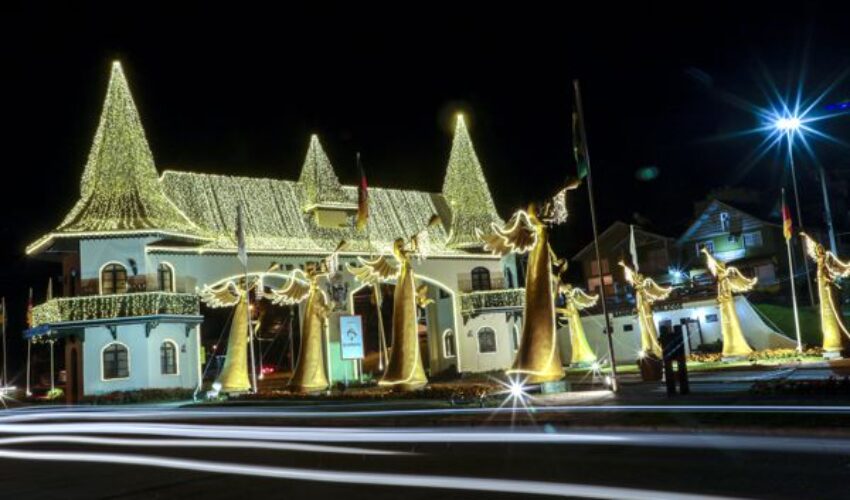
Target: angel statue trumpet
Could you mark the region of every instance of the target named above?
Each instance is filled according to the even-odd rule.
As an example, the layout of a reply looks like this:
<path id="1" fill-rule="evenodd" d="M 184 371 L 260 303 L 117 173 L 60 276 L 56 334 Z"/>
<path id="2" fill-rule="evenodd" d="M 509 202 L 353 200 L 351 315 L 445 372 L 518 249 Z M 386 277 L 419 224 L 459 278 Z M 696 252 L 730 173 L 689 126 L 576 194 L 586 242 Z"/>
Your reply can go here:
<path id="1" fill-rule="evenodd" d="M 571 351 L 570 365 L 589 365 L 596 361 L 597 359 L 587 340 L 580 316 L 580 310 L 595 306 L 598 301 L 600 295 L 589 295 L 580 288 L 567 284 L 561 284 L 558 289 L 565 295 L 565 307 L 556 311 L 566 316 L 569 324 Z"/>
<path id="2" fill-rule="evenodd" d="M 621 260 L 619 264 L 623 267 L 626 281 L 632 285 L 635 291 L 636 305 L 641 336 L 641 352 L 643 356 L 652 356 L 658 358 L 662 357 L 662 349 L 658 341 L 658 335 L 652 312 L 652 306 L 654 302 L 667 299 L 672 291 L 671 287 L 660 287 L 653 279 L 644 276 L 631 268 Z"/>
<path id="3" fill-rule="evenodd" d="M 748 278 L 742 275 L 738 269 L 716 260 L 704 247 L 701 251 L 706 255 L 708 269 L 717 280 L 718 285 L 718 305 L 720 310 L 722 342 L 723 346 L 722 357 L 727 358 L 745 356 L 751 353 L 752 349 L 747 342 L 743 334 L 735 306 L 733 293 L 743 293 L 751 290 L 757 282 L 757 278 Z"/>
<path id="4" fill-rule="evenodd" d="M 306 274 L 299 269 L 295 270 L 286 287 L 265 295 L 276 305 L 293 305 L 306 300 L 302 322 L 300 347 L 295 369 L 288 385 L 296 391 L 304 393 L 318 392 L 327 389 L 329 384 L 323 343 L 327 318 L 332 308 L 324 292 L 320 286 L 320 280 L 332 273 L 336 265 L 336 255 L 345 245 L 344 240 L 331 255 L 323 260 L 316 266 L 308 266 Z"/>
<path id="5" fill-rule="evenodd" d="M 566 220 L 566 191 L 579 187 L 577 180 L 560 191 L 553 199 L 546 202 L 538 212 L 537 204 L 531 204 L 527 211 L 517 211 L 505 227 L 492 226 L 492 235 L 479 235 L 485 244 L 484 248 L 498 255 L 506 255 L 512 252 L 521 253 L 529 252 L 525 288 L 525 300 L 521 340 L 513 365 L 507 373 L 525 375 L 527 383 L 539 383 L 559 380 L 565 376 L 557 341 L 554 286 L 556 279 L 552 271 L 553 263 L 559 262 L 548 242 L 549 226 L 562 223 Z"/>
<path id="6" fill-rule="evenodd" d="M 826 251 L 824 247 L 805 233 L 801 233 L 804 239 L 807 253 L 817 264 L 817 271 L 816 276 L 820 302 L 819 310 L 823 340 L 823 349 L 825 353 L 840 353 L 850 348 L 850 334 L 843 322 L 841 310 L 835 299 L 836 279 L 850 276 L 850 262 L 842 262 L 831 251 Z"/>
<path id="7" fill-rule="evenodd" d="M 398 267 L 389 262 L 384 255 L 372 261 L 360 259 L 361 267 L 348 266 L 349 271 L 360 281 L 378 287 L 380 281 L 397 278 L 394 294 L 392 321 L 392 343 L 386 369 L 378 385 L 395 386 L 403 390 L 413 390 L 424 386 L 428 382 L 421 356 L 418 331 L 417 306 L 424 307 L 431 302 L 427 297 L 427 285 L 416 287 L 411 259 L 413 255 L 420 251 L 419 241 L 423 232 L 441 221 L 436 215 L 431 217 L 427 227 L 407 241 L 400 237 L 394 241 L 392 251 Z"/>
<path id="8" fill-rule="evenodd" d="M 221 386 L 220 391 L 227 394 L 248 392 L 251 388 L 248 366 L 248 344 L 249 340 L 247 318 L 248 310 L 248 293 L 231 280 L 218 287 L 206 287 L 201 293 L 202 300 L 211 307 L 221 307 L 236 306 L 233 314 L 230 328 L 224 365 L 216 382 Z"/>

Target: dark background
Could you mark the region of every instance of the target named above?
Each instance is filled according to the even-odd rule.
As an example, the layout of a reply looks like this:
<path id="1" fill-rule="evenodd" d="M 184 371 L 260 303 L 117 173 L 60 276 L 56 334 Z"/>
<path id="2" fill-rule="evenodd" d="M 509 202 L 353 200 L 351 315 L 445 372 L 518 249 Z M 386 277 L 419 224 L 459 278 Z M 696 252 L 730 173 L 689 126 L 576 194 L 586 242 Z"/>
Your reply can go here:
<path id="1" fill-rule="evenodd" d="M 747 161 L 763 137 L 715 138 L 761 125 L 758 116 L 733 104 L 726 93 L 766 107 L 765 84 L 773 80 L 782 92 L 804 76 L 806 96 L 835 80 L 850 62 L 847 4 L 802 2 L 790 8 L 778 3 L 687 2 L 677 6 L 644 2 L 581 5 L 509 4 L 422 3 L 379 5 L 370 3 L 269 5 L 238 2 L 217 9 L 203 3 L 132 3 L 126 11 L 114 2 L 88 5 L 3 5 L 0 19 L 2 56 L 3 193 L 0 197 L 0 292 L 8 298 L 12 365 L 23 359 L 22 331 L 28 286 L 34 286 L 36 303 L 43 301 L 48 276 L 58 269 L 22 255 L 25 246 L 58 224 L 78 197 L 80 179 L 105 94 L 110 61 L 121 58 L 159 168 L 296 179 L 311 131 L 319 133 L 343 183 L 356 183 L 355 152 L 361 150 L 370 185 L 440 191 L 450 146 L 453 112 L 464 111 L 497 206 L 505 217 L 531 199 L 548 195 L 574 169 L 571 150 L 572 78 L 581 78 L 601 230 L 615 220 L 633 222 L 635 213 L 652 229 L 676 237 L 693 217 L 693 203 L 723 185 L 752 187 L 774 196 L 785 182 L 781 161 L 774 153 L 755 163 Z M 591 240 L 585 191 L 572 199 L 570 220 L 556 233 L 557 252 L 569 256 Z M 833 176 L 850 170 L 848 148 L 823 142 L 816 144 L 818 156 Z M 816 204 L 820 195 L 809 164 L 801 164 L 801 195 Z M 850 117 L 838 117 L 820 128 L 848 141 Z M 850 84 L 842 80 L 817 109 L 850 97 Z M 658 178 L 642 182 L 634 174 L 648 166 L 658 167 Z"/>

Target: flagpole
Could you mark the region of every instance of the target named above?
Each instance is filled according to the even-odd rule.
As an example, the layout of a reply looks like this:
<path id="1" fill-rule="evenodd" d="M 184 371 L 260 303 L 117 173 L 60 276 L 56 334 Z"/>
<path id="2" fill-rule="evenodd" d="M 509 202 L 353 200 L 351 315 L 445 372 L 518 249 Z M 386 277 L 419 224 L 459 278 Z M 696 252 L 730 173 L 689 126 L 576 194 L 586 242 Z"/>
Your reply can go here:
<path id="1" fill-rule="evenodd" d="M 613 344 L 613 333 L 607 311 L 605 292 L 604 273 L 602 268 L 598 237 L 597 225 L 592 185 L 592 171 L 590 161 L 588 145 L 582 106 L 582 102 L 578 78 L 573 80 L 580 131 L 581 132 L 583 152 L 587 166 L 587 175 L 586 175 L 592 227 L 596 260 L 600 278 L 600 294 L 602 311 L 605 321 L 605 334 L 607 338 L 608 347 L 611 364 L 611 388 L 615 393 L 618 389 L 618 380 L 614 347 Z"/>
<path id="2" fill-rule="evenodd" d="M 31 377 L 30 373 L 31 359 L 31 355 L 32 339 L 28 337 L 27 342 L 27 354 L 26 377 L 26 396 L 32 396 L 30 382 Z"/>
<path id="3" fill-rule="evenodd" d="M 6 312 L 6 307 L 5 297 L 2 298 L 2 347 L 3 362 L 2 381 L 2 385 L 4 389 L 8 386 L 7 370 L 7 362 L 6 339 L 6 327 L 7 323 Z"/>
<path id="4" fill-rule="evenodd" d="M 795 282 L 795 276 L 790 239 L 790 224 L 786 225 L 786 221 L 783 220 L 783 228 L 785 235 L 787 253 L 789 269 L 790 281 L 792 296 L 792 304 L 795 324 L 795 328 L 797 343 L 797 349 L 799 353 L 803 352 L 799 319 Z M 786 214 L 787 208 L 785 201 L 785 192 L 783 187 L 782 191 L 783 217 L 784 220 Z"/>

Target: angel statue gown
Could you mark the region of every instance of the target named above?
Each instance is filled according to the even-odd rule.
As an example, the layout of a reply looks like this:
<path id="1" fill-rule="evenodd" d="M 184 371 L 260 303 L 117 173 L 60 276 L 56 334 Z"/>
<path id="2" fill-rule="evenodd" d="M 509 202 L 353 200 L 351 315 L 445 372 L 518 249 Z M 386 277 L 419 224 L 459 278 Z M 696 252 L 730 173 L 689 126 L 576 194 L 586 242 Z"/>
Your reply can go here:
<path id="1" fill-rule="evenodd" d="M 717 299 L 721 318 L 722 354 L 723 358 L 734 358 L 746 356 L 753 351 L 745 339 L 735 305 L 734 293 L 743 293 L 751 290 L 757 282 L 757 278 L 745 278 L 738 269 L 716 260 L 707 250 L 703 249 L 709 270 L 716 277 L 718 290 Z"/>
<path id="2" fill-rule="evenodd" d="M 823 339 L 823 349 L 825 353 L 842 353 L 850 349 L 850 336 L 843 320 L 840 305 L 836 300 L 835 292 L 837 279 L 850 276 L 850 262 L 842 262 L 832 252 L 826 251 L 822 244 L 815 242 L 808 234 L 802 233 L 808 256 L 816 262 L 817 268 L 816 278 L 819 295 L 819 312 L 821 328 Z"/>

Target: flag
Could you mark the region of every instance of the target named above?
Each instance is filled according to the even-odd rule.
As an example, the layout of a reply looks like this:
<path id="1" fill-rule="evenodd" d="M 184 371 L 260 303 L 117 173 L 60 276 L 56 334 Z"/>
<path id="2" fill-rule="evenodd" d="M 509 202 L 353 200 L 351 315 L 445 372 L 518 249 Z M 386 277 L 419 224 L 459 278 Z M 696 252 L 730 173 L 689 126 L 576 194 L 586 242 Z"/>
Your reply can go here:
<path id="1" fill-rule="evenodd" d="M 358 208 L 356 220 L 356 227 L 358 230 L 362 230 L 366 227 L 368 220 L 369 205 L 368 185 L 365 173 L 360 162 L 360 155 L 358 152 L 357 157 L 357 163 L 360 173 L 361 179 L 358 188 Z"/>
<path id="2" fill-rule="evenodd" d="M 243 266 L 247 267 L 247 249 L 245 239 L 243 208 L 241 202 L 237 207 L 236 233 L 237 245 L 237 255 L 239 260 Z"/>
<path id="3" fill-rule="evenodd" d="M 781 209 L 782 217 L 783 233 L 786 241 L 790 240 L 792 236 L 792 221 L 790 211 L 785 199 L 785 192 L 782 188 L 782 196 Z"/>
<path id="4" fill-rule="evenodd" d="M 6 325 L 5 303 L 5 297 L 3 297 L 2 301 L 0 304 L 0 326 L 1 324 L 4 329 Z"/>
<path id="5" fill-rule="evenodd" d="M 639 271 L 637 250 L 634 229 L 634 225 L 630 225 L 630 239 L 629 248 L 634 269 L 635 273 Z"/>
<path id="6" fill-rule="evenodd" d="M 582 179 L 588 175 L 588 164 L 585 151 L 586 151 L 584 138 L 581 128 L 581 118 L 578 111 L 574 110 L 572 114 L 572 128 L 573 150 L 577 171 L 577 178 Z"/>
<path id="7" fill-rule="evenodd" d="M 29 289 L 29 294 L 27 306 L 26 320 L 28 328 L 33 328 L 33 294 L 31 286 Z M 4 320 L 5 322 L 5 317 Z"/>

